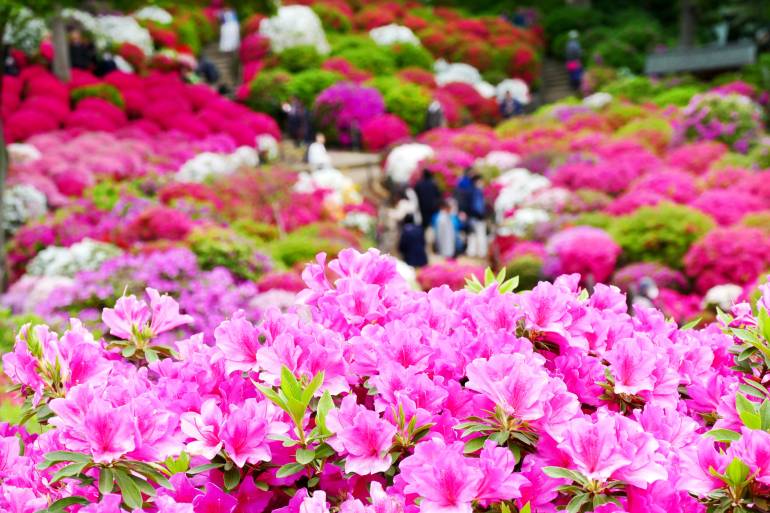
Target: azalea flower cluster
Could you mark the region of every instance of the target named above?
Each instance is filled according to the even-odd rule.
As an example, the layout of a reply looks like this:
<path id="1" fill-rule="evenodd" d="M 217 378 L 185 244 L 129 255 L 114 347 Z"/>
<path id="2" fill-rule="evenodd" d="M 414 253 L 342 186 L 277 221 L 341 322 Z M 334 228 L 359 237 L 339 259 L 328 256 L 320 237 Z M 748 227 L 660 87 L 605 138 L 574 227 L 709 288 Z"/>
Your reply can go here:
<path id="1" fill-rule="evenodd" d="M 626 299 L 617 289 L 598 284 L 591 295 L 578 286 L 579 275 L 566 275 L 517 295 L 493 280 L 470 290 L 435 289 L 416 293 L 398 274 L 395 261 L 372 250 L 366 253 L 346 250 L 328 264 L 322 254 L 303 273 L 306 286 L 287 313 L 269 309 L 260 320 L 239 312 L 217 326 L 211 346 L 200 335 L 184 336 L 178 331 L 192 321 L 172 298 L 148 287 L 145 295 L 126 295 L 102 312 L 103 336 L 94 336 L 76 319 L 61 336 L 44 326 L 21 328 L 13 351 L 3 357 L 3 369 L 25 398 L 25 410 L 51 429 L 33 435 L 21 427 L 5 425 L 2 445 L 7 462 L 0 490 L 0 505 L 22 511 L 60 505 L 81 512 L 145 511 L 304 512 L 352 511 L 467 512 L 501 508 L 513 511 L 554 512 L 574 503 L 577 511 L 647 512 L 660 510 L 701 512 L 723 504 L 751 505 L 767 499 L 763 469 L 768 432 L 761 412 L 769 401 L 758 377 L 769 366 L 763 353 L 770 287 L 765 287 L 756 317 L 748 304 L 738 305 L 717 324 L 701 329 L 679 328 L 656 310 L 638 307 L 634 318 L 626 313 Z M 747 359 L 730 352 L 734 345 L 747 354 Z"/>

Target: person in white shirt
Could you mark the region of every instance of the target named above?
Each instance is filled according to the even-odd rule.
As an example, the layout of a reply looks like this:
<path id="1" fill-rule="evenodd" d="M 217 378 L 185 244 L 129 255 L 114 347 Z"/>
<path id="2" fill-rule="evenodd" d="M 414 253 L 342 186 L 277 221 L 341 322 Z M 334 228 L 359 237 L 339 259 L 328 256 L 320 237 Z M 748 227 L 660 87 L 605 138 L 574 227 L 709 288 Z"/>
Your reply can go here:
<path id="1" fill-rule="evenodd" d="M 222 22 L 220 28 L 220 33 L 219 50 L 222 52 L 233 52 L 239 49 L 240 43 L 240 28 L 236 13 L 231 9 L 227 9 L 222 12 Z"/>
<path id="2" fill-rule="evenodd" d="M 319 170 L 332 167 L 331 160 L 325 147 L 325 137 L 323 133 L 318 133 L 314 142 L 308 147 L 307 161 L 312 171 Z"/>

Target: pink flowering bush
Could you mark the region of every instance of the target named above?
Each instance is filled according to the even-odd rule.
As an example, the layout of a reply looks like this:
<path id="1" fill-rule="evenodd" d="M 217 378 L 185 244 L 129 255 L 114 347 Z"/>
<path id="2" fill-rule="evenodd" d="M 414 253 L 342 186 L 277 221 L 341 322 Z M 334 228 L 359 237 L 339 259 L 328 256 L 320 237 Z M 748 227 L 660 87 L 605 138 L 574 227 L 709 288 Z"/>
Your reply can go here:
<path id="1" fill-rule="evenodd" d="M 363 123 L 385 113 L 385 105 L 381 94 L 374 88 L 361 86 L 348 82 L 342 82 L 331 86 L 320 93 L 316 98 L 314 107 L 319 124 L 333 140 L 346 144 L 351 143 L 351 131 L 356 125 L 360 131 Z"/>
<path id="2" fill-rule="evenodd" d="M 544 270 L 547 275 L 554 277 L 560 274 L 578 273 L 584 282 L 589 283 L 605 282 L 612 274 L 621 249 L 605 231 L 598 228 L 586 226 L 577 226 L 557 233 L 550 238 L 546 244 L 547 257 L 545 261 Z"/>
<path id="3" fill-rule="evenodd" d="M 694 280 L 697 291 L 704 293 L 714 286 L 728 283 L 744 285 L 754 281 L 770 265 L 770 240 L 765 233 L 758 229 L 738 227 L 716 229 L 705 235 L 703 239 L 693 245 L 684 257 L 685 272 Z"/>
<path id="4" fill-rule="evenodd" d="M 691 206 L 698 209 L 714 218 L 719 224 L 724 226 L 733 224 L 737 222 L 747 214 L 767 209 L 768 203 L 759 197 L 751 193 L 727 189 L 715 189 L 706 191 L 691 202 Z"/>
<path id="5" fill-rule="evenodd" d="M 726 144 L 741 153 L 746 153 L 759 134 L 762 124 L 762 109 L 748 97 L 741 94 L 707 93 L 694 96 L 687 107 L 683 111 L 684 117 L 681 129 L 688 140 L 705 141 L 718 141 Z"/>
<path id="6" fill-rule="evenodd" d="M 768 436 L 759 412 L 768 399 L 752 393 L 769 364 L 746 338 L 766 343 L 762 329 L 770 294 L 765 286 L 756 318 L 748 304 L 739 304 L 717 324 L 701 329 L 679 329 L 656 310 L 640 307 L 631 318 L 622 292 L 599 283 L 591 294 L 580 289 L 577 275 L 564 276 L 523 293 L 499 292 L 494 283 L 477 292 L 442 287 L 425 292 L 412 291 L 396 271 L 395 261 L 372 251 L 362 254 L 348 249 L 328 265 L 322 255 L 303 272 L 306 286 L 289 312 L 268 311 L 259 321 L 239 312 L 217 326 L 212 344 L 173 333 L 191 322 L 172 298 L 149 288 L 144 296 L 126 295 L 101 313 L 104 336 L 96 337 L 75 319 L 61 336 L 45 326 L 22 327 L 13 350 L 3 357 L 3 369 L 25 399 L 23 410 L 48 427 L 39 435 L 5 423 L 0 440 L 7 460 L 0 489 L 0 506 L 9 511 L 35 511 L 59 500 L 78 511 L 219 512 L 467 512 L 498 508 L 546 513 L 569 503 L 599 503 L 592 511 L 682 511 L 702 513 L 729 500 L 747 506 L 767 499 L 764 465 Z M 735 345 L 751 357 L 740 360 L 728 350 Z"/>
<path id="7" fill-rule="evenodd" d="M 476 275 L 479 279 L 483 279 L 484 269 L 477 265 L 464 263 L 453 260 L 446 260 L 440 262 L 428 265 L 419 269 L 417 273 L 417 279 L 418 283 L 423 290 L 429 290 L 446 284 L 451 290 L 460 290 L 466 285 L 466 279 Z"/>
<path id="8" fill-rule="evenodd" d="M 464 170 L 472 165 L 475 160 L 472 155 L 464 151 L 450 147 L 441 147 L 436 149 L 436 151 L 434 155 L 425 159 L 418 165 L 412 178 L 415 182 L 422 174 L 422 170 L 427 169 L 432 172 L 440 188 L 448 192 L 453 190 L 462 175 Z"/>

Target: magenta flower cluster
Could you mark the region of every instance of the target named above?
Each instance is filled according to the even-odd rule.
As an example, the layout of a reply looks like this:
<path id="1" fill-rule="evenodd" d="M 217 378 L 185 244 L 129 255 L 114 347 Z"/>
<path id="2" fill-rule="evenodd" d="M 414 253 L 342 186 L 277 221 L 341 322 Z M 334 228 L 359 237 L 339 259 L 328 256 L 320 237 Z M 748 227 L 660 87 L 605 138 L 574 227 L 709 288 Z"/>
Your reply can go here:
<path id="1" fill-rule="evenodd" d="M 327 265 L 323 254 L 304 271 L 305 289 L 289 312 L 268 311 L 258 323 L 240 312 L 216 327 L 213 346 L 198 336 L 173 336 L 192 321 L 172 298 L 148 287 L 145 296 L 126 295 L 101 313 L 107 335 L 97 339 L 75 319 L 61 337 L 44 326 L 22 328 L 13 351 L 3 358 L 4 371 L 25 397 L 28 411 L 50 428 L 37 435 L 5 424 L 0 431 L 3 458 L 0 506 L 6 511 L 35 511 L 62 500 L 81 513 L 117 513 L 121 507 L 136 512 L 313 513 L 344 512 L 467 513 L 504 507 L 554 513 L 573 501 L 594 501 L 602 512 L 686 511 L 704 513 L 727 494 L 741 505 L 754 503 L 770 481 L 766 467 L 770 438 L 759 412 L 767 406 L 758 377 L 768 368 L 762 357 L 739 361 L 729 348 L 742 342 L 734 333 L 761 339 L 770 291 L 766 286 L 759 304 L 765 313 L 755 318 L 749 305 L 740 304 L 718 324 L 702 329 L 680 329 L 654 309 L 638 308 L 634 318 L 627 313 L 625 297 L 615 288 L 598 284 L 591 295 L 579 288 L 579 275 L 565 275 L 521 294 L 500 293 L 493 284 L 477 293 L 440 287 L 424 293 L 411 290 L 396 270 L 395 261 L 372 250 L 366 253 L 346 250 Z"/>
<path id="2" fill-rule="evenodd" d="M 385 104 L 382 96 L 376 89 L 359 85 L 349 82 L 343 82 L 332 85 L 320 93 L 315 100 L 315 108 L 319 123 L 324 127 L 334 127 L 334 136 L 341 144 L 350 144 L 353 130 L 361 130 L 366 122 L 385 113 Z"/>

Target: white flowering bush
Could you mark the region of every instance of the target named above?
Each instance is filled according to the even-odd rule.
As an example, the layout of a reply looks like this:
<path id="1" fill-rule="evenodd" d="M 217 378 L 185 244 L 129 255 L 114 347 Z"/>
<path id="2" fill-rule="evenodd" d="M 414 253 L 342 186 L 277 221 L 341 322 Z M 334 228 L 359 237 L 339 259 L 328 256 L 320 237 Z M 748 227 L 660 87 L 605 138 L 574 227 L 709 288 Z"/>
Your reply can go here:
<path id="1" fill-rule="evenodd" d="M 479 168 L 492 167 L 497 169 L 502 173 L 516 168 L 521 161 L 521 157 L 515 153 L 499 150 L 493 150 L 484 157 L 477 159 L 474 166 Z"/>
<path id="2" fill-rule="evenodd" d="M 33 276 L 54 276 L 73 277 L 76 273 L 86 270 L 95 270 L 105 261 L 121 254 L 121 250 L 113 245 L 88 239 L 83 240 L 69 247 L 50 246 L 38 253 L 29 263 L 27 267 L 27 274 Z"/>
<path id="3" fill-rule="evenodd" d="M 434 70 L 436 82 L 440 85 L 444 85 L 451 82 L 461 82 L 473 85 L 480 83 L 484 81 L 479 71 L 472 65 L 464 63 L 449 63 L 442 59 L 438 59 L 434 65 Z"/>
<path id="4" fill-rule="evenodd" d="M 510 93 L 514 100 L 515 100 L 522 104 L 528 104 L 531 100 L 529 88 L 525 81 L 519 79 L 506 79 L 499 83 L 495 88 L 495 94 L 498 100 L 501 100 L 505 97 L 506 93 Z"/>
<path id="5" fill-rule="evenodd" d="M 705 309 L 715 306 L 724 311 L 729 311 L 733 305 L 737 302 L 743 293 L 743 289 L 741 286 L 734 284 L 723 284 L 721 285 L 717 285 L 708 290 L 702 301 L 702 307 Z"/>
<path id="6" fill-rule="evenodd" d="M 141 48 L 145 55 L 151 55 L 153 51 L 153 42 L 149 31 L 140 25 L 136 19 L 130 16 L 113 15 L 99 16 L 94 16 L 84 11 L 73 9 L 64 9 L 62 13 L 64 18 L 79 23 L 92 37 L 98 50 L 107 50 L 116 45 L 123 43 L 129 43 Z"/>
<path id="7" fill-rule="evenodd" d="M 228 154 L 212 152 L 203 152 L 198 154 L 183 164 L 176 175 L 177 180 L 187 182 L 202 182 L 211 177 L 223 176 L 231 174 L 241 167 L 256 167 L 259 163 L 259 156 L 256 149 L 245 146 L 241 146 L 232 153 Z"/>
<path id="8" fill-rule="evenodd" d="M 582 102 L 584 106 L 588 107 L 595 110 L 599 110 L 603 108 L 612 102 L 613 97 L 610 93 L 604 92 L 596 92 L 584 98 Z"/>
<path id="9" fill-rule="evenodd" d="M 50 298 L 53 293 L 57 291 L 65 290 L 74 284 L 73 278 L 62 276 L 35 276 L 27 274 L 12 284 L 6 293 L 1 296 L 0 304 L 4 307 L 9 308 L 14 312 L 20 313 L 25 312 L 35 312 L 38 307 Z"/>
<path id="10" fill-rule="evenodd" d="M 36 147 L 30 144 L 22 143 L 12 143 L 7 146 L 8 157 L 11 164 L 24 164 L 41 158 L 42 154 Z"/>
<path id="11" fill-rule="evenodd" d="M 541 175 L 535 174 L 523 168 L 517 168 L 503 174 L 494 180 L 495 183 L 502 187 L 496 199 L 494 207 L 499 219 L 507 212 L 523 204 L 536 191 L 550 187 L 551 183 L 549 179 Z"/>
<path id="12" fill-rule="evenodd" d="M 166 25 L 171 24 L 173 20 L 173 16 L 166 10 L 157 6 L 146 6 L 133 13 L 133 17 L 138 20 L 152 21 L 159 24 Z"/>
<path id="13" fill-rule="evenodd" d="M 303 5 L 290 5 L 279 8 L 276 15 L 261 22 L 259 32 L 270 40 L 273 51 L 280 52 L 288 48 L 307 45 L 314 46 L 319 53 L 326 54 L 331 50 L 325 35 L 320 19 L 311 8 Z"/>
<path id="14" fill-rule="evenodd" d="M 427 145 L 418 143 L 409 143 L 397 146 L 389 153 L 385 163 L 385 171 L 387 176 L 396 184 L 407 184 L 421 161 L 434 155 L 434 149 Z"/>
<path id="15" fill-rule="evenodd" d="M 47 210 L 47 204 L 46 197 L 41 191 L 30 185 L 23 184 L 14 186 L 6 190 L 3 195 L 3 229 L 8 233 L 14 233 L 29 220 L 39 217 L 45 214 Z"/>
<path id="16" fill-rule="evenodd" d="M 266 134 L 257 135 L 256 144 L 258 152 L 264 161 L 271 162 L 277 160 L 279 156 L 279 147 L 278 142 L 272 135 Z"/>
<path id="17" fill-rule="evenodd" d="M 298 179 L 293 188 L 296 192 L 305 193 L 312 193 L 318 190 L 324 190 L 332 192 L 325 197 L 325 201 L 331 206 L 335 207 L 347 204 L 357 204 L 362 203 L 363 199 L 357 189 L 356 185 L 352 179 L 336 169 L 332 168 L 324 168 L 310 173 L 304 172 L 299 175 Z"/>
<path id="18" fill-rule="evenodd" d="M 548 211 L 540 208 L 530 208 L 526 207 L 517 209 L 514 214 L 504 219 L 498 226 L 498 232 L 500 235 L 507 236 L 527 237 L 532 235 L 533 230 L 538 226 L 550 220 L 550 215 Z"/>
<path id="19" fill-rule="evenodd" d="M 355 211 L 351 211 L 346 214 L 342 221 L 342 225 L 347 228 L 356 230 L 366 235 L 374 236 L 377 220 L 377 219 L 371 215 L 365 212 Z"/>
<path id="20" fill-rule="evenodd" d="M 27 53 L 33 53 L 37 51 L 42 40 L 46 36 L 47 29 L 45 21 L 35 16 L 32 11 L 26 8 L 21 7 L 10 20 L 3 36 L 3 43 L 10 47 L 17 48 Z"/>
<path id="21" fill-rule="evenodd" d="M 386 46 L 398 43 L 405 43 L 417 45 L 421 45 L 421 42 L 410 28 L 402 25 L 394 24 L 390 24 L 374 28 L 368 32 L 370 36 L 378 45 Z"/>
<path id="22" fill-rule="evenodd" d="M 473 86 L 480 95 L 485 98 L 494 98 L 496 95 L 496 87 L 486 81 L 482 81 L 477 83 L 473 84 Z"/>

